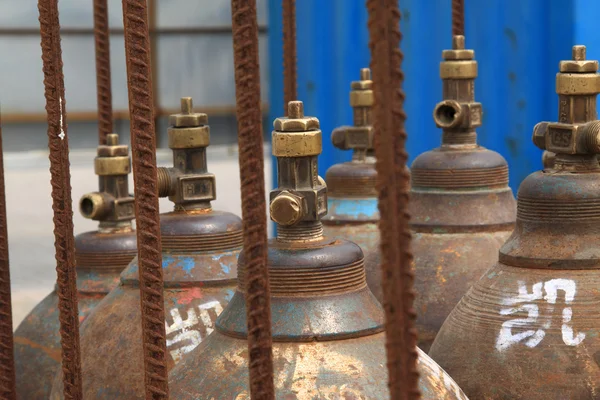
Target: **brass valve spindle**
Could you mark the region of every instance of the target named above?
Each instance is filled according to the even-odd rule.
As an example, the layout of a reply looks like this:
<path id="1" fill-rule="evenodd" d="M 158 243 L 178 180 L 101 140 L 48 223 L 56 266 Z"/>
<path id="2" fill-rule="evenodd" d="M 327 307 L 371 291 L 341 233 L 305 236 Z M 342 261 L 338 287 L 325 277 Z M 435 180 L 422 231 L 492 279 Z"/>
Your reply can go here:
<path id="1" fill-rule="evenodd" d="M 327 212 L 327 204 L 326 185 L 324 181 L 318 174 L 318 156 L 322 150 L 322 133 L 319 127 L 319 119 L 304 116 L 303 103 L 299 101 L 291 101 L 288 106 L 288 116 L 274 120 L 274 130 L 272 134 L 273 154 L 277 158 L 278 178 L 278 188 L 270 192 L 270 209 L 271 219 L 278 224 L 278 239 L 283 241 L 296 240 L 313 240 L 322 238 L 323 228 L 320 220 Z"/>
<path id="2" fill-rule="evenodd" d="M 113 133 L 106 136 L 106 144 L 98 147 L 95 163 L 95 172 L 99 179 L 99 191 L 83 195 L 80 201 L 80 212 L 85 218 L 100 221 L 100 228 L 109 229 L 124 226 L 130 226 L 135 216 L 134 198 L 129 194 L 128 175 L 131 170 L 131 160 L 127 145 L 120 145 L 118 134 Z"/>
<path id="3" fill-rule="evenodd" d="M 175 209 L 196 210 L 211 209 L 210 201 L 216 200 L 216 183 L 214 174 L 208 173 L 206 149 L 210 143 L 210 131 L 207 114 L 193 112 L 192 97 L 183 97 L 181 101 L 181 113 L 169 116 L 170 127 L 168 129 L 168 145 L 173 151 L 173 167 L 169 168 L 162 167 L 158 168 L 158 185 L 160 197 L 168 197 L 175 205 Z"/>
<path id="4" fill-rule="evenodd" d="M 477 138 L 475 129 L 481 125 L 482 117 L 482 105 L 474 100 L 474 83 L 478 70 L 477 63 L 474 59 L 474 50 L 465 49 L 465 36 L 458 35 L 453 37 L 451 50 L 444 50 L 442 54 L 444 59 L 440 64 L 440 75 L 443 81 L 443 96 L 444 100 L 436 105 L 433 116 L 437 126 L 443 129 L 442 146 L 449 145 L 464 145 L 473 146 L 477 144 Z"/>
<path id="5" fill-rule="evenodd" d="M 598 60 L 586 60 L 586 46 L 573 46 L 572 53 L 572 60 L 561 61 L 559 65 L 560 71 L 556 77 L 556 90 L 559 96 L 559 122 L 540 122 L 534 127 L 533 138 L 534 144 L 541 149 L 555 154 L 554 169 L 591 170 L 599 169 L 596 154 L 600 153 L 600 121 L 597 121 L 596 98 L 600 91 L 600 74 L 598 74 Z"/>
<path id="6" fill-rule="evenodd" d="M 350 100 L 350 104 L 353 109 L 353 126 L 344 126 L 334 129 L 332 136 L 333 145 L 341 150 L 353 150 L 353 161 L 366 161 L 367 156 L 374 156 L 373 140 L 372 117 L 373 95 L 371 73 L 370 68 L 363 68 L 360 72 L 360 80 L 351 82 Z"/>

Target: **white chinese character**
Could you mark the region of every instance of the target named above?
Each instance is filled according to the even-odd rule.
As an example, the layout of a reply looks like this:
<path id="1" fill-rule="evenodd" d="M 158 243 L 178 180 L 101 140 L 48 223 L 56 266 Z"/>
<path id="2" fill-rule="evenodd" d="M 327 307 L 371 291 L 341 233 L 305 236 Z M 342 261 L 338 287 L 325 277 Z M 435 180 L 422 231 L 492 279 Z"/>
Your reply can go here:
<path id="1" fill-rule="evenodd" d="M 500 315 L 509 315 L 521 312 L 527 312 L 527 318 L 512 319 L 504 322 L 496 341 L 496 349 L 501 352 L 516 343 L 523 342 L 527 346 L 532 348 L 538 345 L 545 336 L 545 329 L 549 329 L 551 322 L 551 316 L 547 316 L 544 323 L 538 323 L 539 315 L 539 306 L 535 304 L 521 304 L 524 303 L 544 300 L 551 305 L 556 304 L 559 289 L 565 293 L 565 305 L 571 304 L 575 298 L 576 290 L 576 284 L 573 280 L 565 279 L 552 279 L 544 283 L 538 282 L 532 286 L 532 291 L 528 292 L 526 285 L 523 281 L 519 281 L 518 296 L 514 298 L 504 300 L 502 304 L 515 307 L 500 309 Z M 575 335 L 573 329 L 570 325 L 573 309 L 569 306 L 564 306 L 562 313 L 562 338 L 565 345 L 575 346 L 581 343 L 585 337 L 585 333 L 581 332 Z M 534 328 L 538 324 L 538 329 L 529 329 L 513 334 L 513 328 Z M 550 306 L 550 312 L 554 310 L 553 306 Z M 542 293 L 542 287 L 545 292 L 545 297 Z"/>

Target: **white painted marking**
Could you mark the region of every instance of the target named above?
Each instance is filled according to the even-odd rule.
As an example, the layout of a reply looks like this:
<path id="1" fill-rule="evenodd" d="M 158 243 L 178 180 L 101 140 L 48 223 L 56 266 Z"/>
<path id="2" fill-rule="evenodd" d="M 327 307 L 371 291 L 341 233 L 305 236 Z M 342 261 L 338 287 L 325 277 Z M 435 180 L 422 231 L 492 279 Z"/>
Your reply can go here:
<path id="1" fill-rule="evenodd" d="M 585 333 L 580 332 L 574 337 L 574 330 L 569 324 L 571 321 L 572 315 L 572 311 L 571 307 L 567 307 L 563 309 L 563 324 L 561 329 L 562 333 L 562 337 L 565 344 L 569 346 L 576 346 L 580 344 L 586 337 Z"/>
<path id="2" fill-rule="evenodd" d="M 524 319 L 513 319 L 504 322 L 496 342 L 496 348 L 500 351 L 504 350 L 516 343 L 518 343 L 525 339 L 529 339 L 524 343 L 529 347 L 534 347 L 538 345 L 545 336 L 545 332 L 541 329 L 535 330 L 528 330 L 515 334 L 511 333 L 513 328 L 525 328 L 531 326 L 536 323 L 539 315 L 539 309 L 537 305 L 533 304 L 525 304 L 518 307 L 507 309 L 502 309 L 500 312 L 501 315 L 510 315 L 519 312 L 525 311 L 528 313 L 528 317 Z"/>
<path id="3" fill-rule="evenodd" d="M 217 301 L 212 301 L 187 309 L 187 319 L 183 320 L 178 308 L 169 310 L 174 323 L 170 325 L 165 321 L 165 329 L 167 335 L 175 333 L 173 337 L 167 340 L 167 346 L 175 363 L 178 363 L 184 355 L 190 352 L 200 344 L 203 338 L 209 335 L 214 329 L 214 322 L 223 309 L 222 305 Z M 196 309 L 199 311 L 199 318 Z"/>
<path id="4" fill-rule="evenodd" d="M 546 296 L 544 298 L 551 304 L 555 304 L 558 296 L 558 290 L 563 290 L 565 293 L 565 304 L 571 304 L 574 299 L 576 292 L 576 284 L 573 280 L 563 279 L 553 279 L 544 283 L 544 288 L 546 292 Z"/>
<path id="5" fill-rule="evenodd" d="M 521 304 L 544 300 L 551 305 L 557 304 L 559 290 L 563 291 L 565 305 L 569 305 L 574 301 L 576 293 L 576 282 L 569 279 L 553 279 L 545 282 L 539 282 L 532 285 L 532 292 L 528 291 L 524 281 L 518 281 L 518 295 L 514 298 L 504 299 L 502 304 L 513 307 L 500 309 L 500 315 L 510 315 L 521 312 L 527 312 L 527 318 L 519 318 L 505 321 L 502 325 L 496 341 L 496 350 L 501 351 L 505 350 L 515 344 L 522 342 L 527 346 L 531 348 L 535 347 L 543 340 L 552 321 L 552 316 L 544 316 L 543 322 L 539 321 L 540 317 L 538 304 Z M 570 324 L 572 317 L 572 307 L 564 306 L 562 313 L 562 338 L 564 343 L 569 346 L 578 346 L 585 338 L 585 333 L 579 332 L 576 336 Z M 512 333 L 514 328 L 528 330 Z M 552 313 L 555 307 L 551 306 L 547 309 Z M 541 293 L 543 288 L 545 295 Z"/>

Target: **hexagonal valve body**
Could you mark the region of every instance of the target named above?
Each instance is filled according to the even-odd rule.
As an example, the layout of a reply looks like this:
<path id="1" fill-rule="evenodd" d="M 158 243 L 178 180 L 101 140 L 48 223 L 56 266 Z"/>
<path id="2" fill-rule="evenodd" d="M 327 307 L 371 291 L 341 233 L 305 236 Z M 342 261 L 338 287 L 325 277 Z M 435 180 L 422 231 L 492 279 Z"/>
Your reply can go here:
<path id="1" fill-rule="evenodd" d="M 440 65 L 440 75 L 443 81 L 443 96 L 444 100 L 436 105 L 433 115 L 436 125 L 443 129 L 442 145 L 476 145 L 476 136 L 475 129 L 481 125 L 482 117 L 482 107 L 480 103 L 474 101 L 474 81 L 478 73 L 477 63 L 474 59 L 474 51 L 465 49 L 465 37 L 458 35 L 453 37 L 452 49 L 443 51 L 442 55 L 444 59 Z"/>
<path id="2" fill-rule="evenodd" d="M 100 145 L 97 150 L 97 156 L 95 160 L 95 172 L 99 177 L 99 192 L 95 192 L 84 195 L 80 200 L 80 211 L 83 216 L 100 222 L 100 228 L 112 228 L 124 225 L 129 226 L 135 216 L 134 199 L 129 193 L 128 176 L 131 170 L 131 160 L 129 156 L 127 145 L 119 145 L 119 137 L 117 133 L 107 134 L 106 145 Z"/>
<path id="3" fill-rule="evenodd" d="M 560 71 L 556 77 L 556 91 L 559 96 L 559 122 L 540 122 L 534 127 L 533 140 L 536 146 L 550 154 L 555 153 L 553 164 L 547 163 L 545 168 L 554 169 L 590 170 L 599 168 L 596 155 L 600 153 L 600 121 L 597 121 L 596 98 L 600 91 L 600 74 L 598 74 L 598 60 L 586 60 L 586 46 L 574 46 L 572 50 L 572 60 L 561 61 L 559 65 Z"/>
<path id="4" fill-rule="evenodd" d="M 210 143 L 210 129 L 208 125 L 208 118 L 206 114 L 193 112 L 192 97 L 183 97 L 181 101 L 181 113 L 170 116 L 169 121 L 171 125 L 168 129 L 168 145 L 173 151 L 173 168 L 158 168 L 158 175 L 159 197 L 168 197 L 175 205 L 176 210 L 211 209 L 210 201 L 216 200 L 216 183 L 214 174 L 208 173 L 206 150 Z"/>
<path id="5" fill-rule="evenodd" d="M 322 150 L 322 135 L 317 118 L 304 116 L 303 105 L 302 101 L 291 101 L 288 105 L 288 117 L 279 118 L 274 121 L 274 130 L 272 134 L 272 154 L 277 157 L 278 179 L 278 188 L 270 192 L 270 211 L 271 219 L 278 224 L 278 239 L 285 241 L 321 239 L 323 230 L 320 219 L 327 213 L 327 198 L 325 182 L 318 175 L 318 163 L 317 158 Z"/>

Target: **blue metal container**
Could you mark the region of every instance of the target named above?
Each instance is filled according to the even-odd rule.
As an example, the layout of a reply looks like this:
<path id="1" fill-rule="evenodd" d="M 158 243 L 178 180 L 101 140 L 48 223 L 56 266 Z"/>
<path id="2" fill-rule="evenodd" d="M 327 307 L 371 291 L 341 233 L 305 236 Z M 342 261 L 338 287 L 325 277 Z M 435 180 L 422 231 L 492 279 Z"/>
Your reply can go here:
<path id="1" fill-rule="evenodd" d="M 479 76 L 476 82 L 478 99 L 484 106 L 484 125 L 478 129 L 481 145 L 498 152 L 507 159 L 510 169 L 510 184 L 514 191 L 529 173 L 541 168 L 541 151 L 533 146 L 531 140 L 532 128 L 537 121 L 551 119 L 556 115 L 557 105 L 554 89 L 554 78 L 559 60 L 569 58 L 572 44 L 588 45 L 588 59 L 600 57 L 600 46 L 596 46 L 595 22 L 600 14 L 600 4 L 592 0 L 466 0 L 465 5 L 465 28 L 469 47 L 474 49 L 479 63 Z M 370 58 L 365 0 L 303 0 L 297 2 L 298 100 L 303 101 L 307 115 L 314 115 L 319 118 L 324 135 L 328 135 L 335 127 L 352 123 L 352 111 L 347 105 L 347 88 L 359 69 L 369 65 Z M 433 123 L 432 110 L 441 97 L 441 86 L 438 71 L 441 51 L 451 45 L 451 0 L 401 0 L 404 63 L 408 141 L 408 150 L 411 158 L 440 144 L 441 131 Z M 283 108 L 282 13 L 280 0 L 269 0 L 269 21 L 270 121 L 280 115 Z M 319 165 L 321 176 L 332 164 L 349 161 L 350 155 L 336 149 L 325 139 Z"/>

